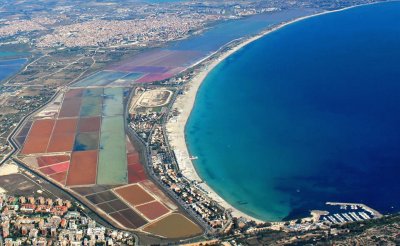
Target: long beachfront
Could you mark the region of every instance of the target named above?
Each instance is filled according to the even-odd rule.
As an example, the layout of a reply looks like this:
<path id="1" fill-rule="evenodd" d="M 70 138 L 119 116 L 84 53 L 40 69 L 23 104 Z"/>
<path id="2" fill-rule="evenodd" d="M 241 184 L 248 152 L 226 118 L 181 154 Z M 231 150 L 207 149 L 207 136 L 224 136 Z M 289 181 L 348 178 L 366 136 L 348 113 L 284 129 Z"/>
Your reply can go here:
<path id="1" fill-rule="evenodd" d="M 170 119 L 166 126 L 168 138 L 169 142 L 175 153 L 179 167 L 185 177 L 191 180 L 197 181 L 202 188 L 208 192 L 208 195 L 222 206 L 232 211 L 232 215 L 236 217 L 242 217 L 259 222 L 262 221 L 242 212 L 231 205 L 220 196 L 200 178 L 192 162 L 186 142 L 185 129 L 186 124 L 189 118 L 195 102 L 197 93 L 202 83 L 206 78 L 209 72 L 213 70 L 217 65 L 236 52 L 247 45 L 279 29 L 299 21 L 313 17 L 325 14 L 342 11 L 352 8 L 357 7 L 362 5 L 358 5 L 337 10 L 321 12 L 316 14 L 302 17 L 289 21 L 265 31 L 253 37 L 247 39 L 225 52 L 218 52 L 209 56 L 215 56 L 209 63 L 188 82 L 187 89 L 184 94 L 179 96 L 172 107 L 179 111 L 179 115 Z"/>

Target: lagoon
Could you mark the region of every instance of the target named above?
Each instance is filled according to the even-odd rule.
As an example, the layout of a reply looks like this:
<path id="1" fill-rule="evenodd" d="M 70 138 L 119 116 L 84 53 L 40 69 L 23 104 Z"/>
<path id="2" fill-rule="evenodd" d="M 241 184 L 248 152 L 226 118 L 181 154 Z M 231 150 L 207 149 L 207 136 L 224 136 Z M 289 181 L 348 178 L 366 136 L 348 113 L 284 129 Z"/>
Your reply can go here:
<path id="1" fill-rule="evenodd" d="M 7 59 L 8 56 L 13 55 L 16 53 L 8 52 L 0 52 L 0 81 L 2 81 L 16 73 L 26 64 L 27 60 L 28 59 L 23 58 L 15 59 Z"/>

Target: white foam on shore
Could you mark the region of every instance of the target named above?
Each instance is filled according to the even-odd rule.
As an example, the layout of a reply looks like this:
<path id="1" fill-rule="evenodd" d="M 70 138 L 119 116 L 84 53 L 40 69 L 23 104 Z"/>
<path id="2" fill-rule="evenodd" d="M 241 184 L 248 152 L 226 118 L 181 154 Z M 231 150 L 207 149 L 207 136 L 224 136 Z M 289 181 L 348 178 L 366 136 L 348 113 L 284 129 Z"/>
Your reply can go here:
<path id="1" fill-rule="evenodd" d="M 196 181 L 200 183 L 200 187 L 207 192 L 210 198 L 214 200 L 227 209 L 231 209 L 233 217 L 241 217 L 258 222 L 262 222 L 262 220 L 253 217 L 240 211 L 228 203 L 200 178 L 193 164 L 186 144 L 185 127 L 194 105 L 198 90 L 210 71 L 212 71 L 217 65 L 236 52 L 247 45 L 273 32 L 291 24 L 310 18 L 326 14 L 342 11 L 361 6 L 376 4 L 380 2 L 357 5 L 336 10 L 322 12 L 298 18 L 284 23 L 263 32 L 240 43 L 231 49 L 223 53 L 215 59 L 207 66 L 192 78 L 187 85 L 187 90 L 184 94 L 179 96 L 172 107 L 178 110 L 179 115 L 170 119 L 166 125 L 167 135 L 170 145 L 175 153 L 179 167 L 183 175 L 190 180 Z M 201 61 L 203 61 L 216 54 L 214 53 Z"/>

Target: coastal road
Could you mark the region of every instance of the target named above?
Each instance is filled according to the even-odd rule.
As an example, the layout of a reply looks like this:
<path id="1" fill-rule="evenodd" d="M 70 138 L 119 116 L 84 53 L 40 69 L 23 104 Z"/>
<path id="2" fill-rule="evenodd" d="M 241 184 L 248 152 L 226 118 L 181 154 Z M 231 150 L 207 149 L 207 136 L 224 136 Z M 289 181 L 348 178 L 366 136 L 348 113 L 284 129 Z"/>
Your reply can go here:
<path id="1" fill-rule="evenodd" d="M 17 152 L 21 146 L 20 146 L 14 141 L 14 137 L 19 131 L 26 123 L 29 118 L 43 109 L 57 97 L 61 93 L 64 91 L 60 89 L 42 106 L 34 111 L 23 117 L 16 127 L 14 128 L 12 132 L 8 135 L 7 140 L 13 149 L 7 156 L 0 161 L 0 168 L 6 162 L 11 160 L 18 165 L 18 167 L 42 179 L 47 183 L 61 192 L 66 194 L 67 196 L 72 198 L 75 202 L 82 203 L 79 198 L 67 190 L 61 187 L 47 178 L 47 177 L 36 171 L 28 167 L 22 162 L 18 159 L 13 157 Z M 106 220 L 99 214 L 93 209 L 85 205 L 85 207 L 92 215 L 88 217 L 92 217 L 94 215 L 96 219 L 99 223 L 112 229 L 119 229 L 110 223 Z M 136 240 L 137 244 L 139 240 L 135 234 L 133 234 Z"/>
<path id="2" fill-rule="evenodd" d="M 177 195 L 168 187 L 162 182 L 160 180 L 158 176 L 154 172 L 152 168 L 151 155 L 149 144 L 142 139 L 127 123 L 126 126 L 126 131 L 128 135 L 135 143 L 139 144 L 140 149 L 142 153 L 142 156 L 144 160 L 144 166 L 149 178 L 160 188 L 164 191 L 165 194 L 175 201 L 179 206 L 185 212 L 196 220 L 198 224 L 202 226 L 205 231 L 205 235 L 213 231 L 213 230 L 198 214 L 194 212 L 192 208 L 187 204 Z M 166 115 L 168 115 L 176 98 L 177 93 L 175 93 L 173 99 L 172 97 Z M 128 119 L 129 107 L 125 107 L 125 118 Z M 131 93 L 127 105 L 131 100 L 135 90 L 131 90 Z M 148 139 L 151 139 L 152 132 L 151 132 Z"/>
<path id="3" fill-rule="evenodd" d="M 26 122 L 30 117 L 44 109 L 50 103 L 63 91 L 59 90 L 55 92 L 55 93 L 47 102 L 37 109 L 35 110 L 23 117 L 17 125 L 11 132 L 7 137 L 7 142 L 11 145 L 12 149 L 12 151 L 5 156 L 0 162 L 0 167 L 6 162 L 18 151 L 21 146 L 20 146 L 14 141 L 14 137 L 26 123 Z"/>

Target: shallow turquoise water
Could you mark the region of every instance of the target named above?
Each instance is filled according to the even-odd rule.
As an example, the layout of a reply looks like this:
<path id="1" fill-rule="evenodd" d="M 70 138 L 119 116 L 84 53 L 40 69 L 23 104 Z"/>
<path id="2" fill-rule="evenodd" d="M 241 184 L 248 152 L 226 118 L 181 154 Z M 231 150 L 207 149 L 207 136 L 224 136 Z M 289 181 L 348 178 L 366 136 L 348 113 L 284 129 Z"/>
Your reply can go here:
<path id="1" fill-rule="evenodd" d="M 322 208 L 326 201 L 353 202 L 362 202 L 384 213 L 400 211 L 398 174 L 400 170 L 400 132 L 397 128 L 400 124 L 400 82 L 400 71 L 398 67 L 400 54 L 400 3 L 393 2 L 361 7 L 308 19 L 288 26 L 249 45 L 223 62 L 209 74 L 199 91 L 194 109 L 186 127 L 188 145 L 192 155 L 198 156 L 196 167 L 201 177 L 224 198 L 241 210 L 256 217 L 267 220 L 279 220 L 307 215 L 311 209 Z"/>

